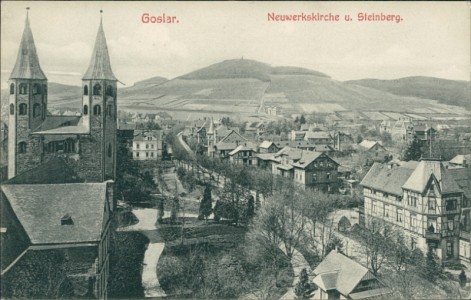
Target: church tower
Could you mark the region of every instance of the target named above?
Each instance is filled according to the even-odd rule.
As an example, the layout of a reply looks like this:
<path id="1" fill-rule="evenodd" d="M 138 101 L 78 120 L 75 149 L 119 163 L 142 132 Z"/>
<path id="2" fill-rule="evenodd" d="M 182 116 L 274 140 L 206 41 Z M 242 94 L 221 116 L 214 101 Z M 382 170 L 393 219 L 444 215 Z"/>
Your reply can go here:
<path id="1" fill-rule="evenodd" d="M 41 159 L 40 140 L 30 138 L 30 133 L 45 120 L 47 112 L 47 79 L 41 68 L 29 22 L 28 13 L 27 13 L 24 30 L 21 41 L 16 62 L 9 79 L 9 112 L 8 153 L 8 179 L 15 177 L 19 171 L 19 162 L 23 166 L 34 165 Z"/>
<path id="2" fill-rule="evenodd" d="M 90 130 L 90 134 L 92 142 L 82 144 L 82 152 L 87 154 L 87 156 L 97 156 L 96 159 L 88 159 L 88 163 L 96 163 L 95 167 L 100 168 L 101 182 L 110 179 L 115 180 L 116 168 L 116 140 L 117 118 L 117 80 L 112 71 L 107 45 L 102 22 L 102 18 L 100 15 L 100 23 L 90 63 L 88 68 L 82 79 L 82 121 Z"/>

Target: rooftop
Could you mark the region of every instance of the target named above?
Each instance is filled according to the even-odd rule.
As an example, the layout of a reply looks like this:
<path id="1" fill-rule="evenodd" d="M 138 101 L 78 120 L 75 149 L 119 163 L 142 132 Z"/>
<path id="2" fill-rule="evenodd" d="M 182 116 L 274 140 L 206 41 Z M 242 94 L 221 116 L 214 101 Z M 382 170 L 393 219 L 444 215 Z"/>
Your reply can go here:
<path id="1" fill-rule="evenodd" d="M 101 239 L 101 232 L 103 225 L 106 200 L 106 183 L 70 183 L 66 184 L 5 184 L 0 187 L 7 198 L 14 212 L 30 239 L 32 244 L 47 244 L 70 243 L 96 242 Z M 69 213 L 74 225 L 61 225 L 61 219 Z"/>

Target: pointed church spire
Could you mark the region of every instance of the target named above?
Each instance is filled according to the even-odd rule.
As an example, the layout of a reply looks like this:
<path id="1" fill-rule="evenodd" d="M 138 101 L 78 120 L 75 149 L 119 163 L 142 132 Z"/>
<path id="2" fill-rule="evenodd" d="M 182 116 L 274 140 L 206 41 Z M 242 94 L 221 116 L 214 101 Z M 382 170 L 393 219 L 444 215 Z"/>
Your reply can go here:
<path id="1" fill-rule="evenodd" d="M 29 8 L 28 6 L 26 16 L 25 27 L 22 38 L 16 62 L 12 72 L 9 79 L 47 79 L 41 68 L 36 50 L 34 41 L 32 33 L 30 28 L 28 12 Z"/>
<path id="2" fill-rule="evenodd" d="M 82 79 L 85 80 L 98 79 L 113 80 L 117 80 L 112 71 L 107 46 L 106 40 L 103 28 L 102 19 L 102 10 L 100 10 L 100 23 L 99 27 L 91 60 L 88 69 Z"/>

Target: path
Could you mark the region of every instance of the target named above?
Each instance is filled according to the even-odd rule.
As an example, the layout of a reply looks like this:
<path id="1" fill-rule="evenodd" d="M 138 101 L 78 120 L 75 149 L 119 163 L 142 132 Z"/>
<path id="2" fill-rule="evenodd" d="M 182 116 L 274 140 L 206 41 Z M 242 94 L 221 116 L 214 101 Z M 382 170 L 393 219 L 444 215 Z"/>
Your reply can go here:
<path id="1" fill-rule="evenodd" d="M 165 246 L 165 242 L 156 242 L 159 238 L 152 235 L 144 255 L 142 278 L 142 283 L 145 293 L 145 297 L 166 297 L 165 291 L 163 291 L 160 285 L 157 274 L 157 263 L 162 253 Z M 156 230 L 157 210 L 149 208 L 145 208 L 141 209 L 133 209 L 133 212 L 139 221 L 137 224 L 118 229 L 121 231 L 139 231 L 147 236 L 146 231 Z"/>
<path id="2" fill-rule="evenodd" d="M 280 299 L 285 300 L 296 299 L 297 297 L 295 294 L 294 289 L 299 280 L 299 276 L 303 268 L 304 269 L 305 268 L 309 274 L 311 270 L 309 264 L 301 253 L 295 249 L 294 248 L 292 259 L 291 257 L 291 262 L 294 274 L 292 285 L 288 290 Z M 286 254 L 286 252 L 282 246 L 278 247 Z"/>

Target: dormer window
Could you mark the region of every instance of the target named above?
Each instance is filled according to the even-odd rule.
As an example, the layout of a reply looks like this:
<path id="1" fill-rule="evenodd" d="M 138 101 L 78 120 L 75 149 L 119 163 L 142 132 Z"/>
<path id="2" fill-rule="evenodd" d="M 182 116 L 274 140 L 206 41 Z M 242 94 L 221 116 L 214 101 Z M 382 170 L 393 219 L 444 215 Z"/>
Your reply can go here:
<path id="1" fill-rule="evenodd" d="M 74 225 L 73 219 L 72 219 L 71 215 L 67 213 L 67 214 L 62 217 L 61 220 L 61 225 Z"/>
<path id="2" fill-rule="evenodd" d="M 23 95 L 27 94 L 27 84 L 25 83 L 21 83 L 19 86 L 19 94 Z"/>

